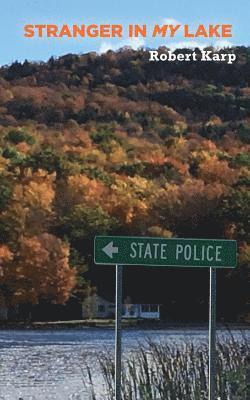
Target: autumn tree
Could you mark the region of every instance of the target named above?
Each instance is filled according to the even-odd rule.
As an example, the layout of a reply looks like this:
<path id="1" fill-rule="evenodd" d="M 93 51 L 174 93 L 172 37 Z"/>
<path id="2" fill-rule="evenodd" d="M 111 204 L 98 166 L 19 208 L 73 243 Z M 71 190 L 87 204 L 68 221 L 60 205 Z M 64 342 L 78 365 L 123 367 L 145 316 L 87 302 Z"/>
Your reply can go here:
<path id="1" fill-rule="evenodd" d="M 76 283 L 76 273 L 75 269 L 70 267 L 69 262 L 69 258 L 70 252 L 68 244 L 63 242 L 54 236 L 46 233 L 40 235 L 31 237 L 22 237 L 13 256 L 5 248 L 5 258 L 8 262 L 3 265 L 0 282 L 2 290 L 8 304 L 18 304 L 23 303 L 36 304 L 42 299 L 46 299 L 58 303 L 63 303 L 69 298 L 70 294 Z"/>

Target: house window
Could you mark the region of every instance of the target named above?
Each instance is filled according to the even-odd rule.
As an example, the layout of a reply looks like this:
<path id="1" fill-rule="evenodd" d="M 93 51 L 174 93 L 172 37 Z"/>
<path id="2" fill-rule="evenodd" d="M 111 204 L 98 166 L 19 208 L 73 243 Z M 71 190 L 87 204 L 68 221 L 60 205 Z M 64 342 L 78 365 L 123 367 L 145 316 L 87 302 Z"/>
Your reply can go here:
<path id="1" fill-rule="evenodd" d="M 158 312 L 158 305 L 156 304 L 143 304 L 141 307 L 141 312 L 146 313 L 150 313 L 150 312 L 154 313 Z"/>
<path id="2" fill-rule="evenodd" d="M 129 309 L 129 314 L 130 316 L 134 316 L 135 314 L 135 310 L 136 312 L 135 306 L 130 306 Z"/>
<path id="3" fill-rule="evenodd" d="M 105 312 L 105 306 L 103 305 L 98 305 L 98 312 L 101 313 Z"/>

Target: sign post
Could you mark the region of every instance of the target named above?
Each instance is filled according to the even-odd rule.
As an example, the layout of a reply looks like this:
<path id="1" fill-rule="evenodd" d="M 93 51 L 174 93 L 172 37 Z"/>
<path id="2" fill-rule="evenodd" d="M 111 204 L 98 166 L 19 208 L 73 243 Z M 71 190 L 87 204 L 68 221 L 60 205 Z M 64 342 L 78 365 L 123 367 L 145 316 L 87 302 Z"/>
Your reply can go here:
<path id="1" fill-rule="evenodd" d="M 237 244 L 235 240 L 212 239 L 191 239 L 143 237 L 125 237 L 97 236 L 95 239 L 95 263 L 105 265 L 116 265 L 116 313 L 115 336 L 115 400 L 121 400 L 121 329 L 122 307 L 122 265 L 164 266 L 183 267 L 210 268 L 209 318 L 209 400 L 216 400 L 216 268 L 235 268 L 237 264 Z"/>
<path id="2" fill-rule="evenodd" d="M 216 271 L 214 267 L 210 267 L 210 275 L 209 306 L 209 386 L 208 384 L 209 390 L 209 400 L 216 400 Z"/>
<path id="3" fill-rule="evenodd" d="M 122 350 L 121 345 L 122 325 L 121 327 L 122 319 L 122 279 L 123 267 L 120 265 L 116 265 L 116 298 L 115 321 L 115 400 L 121 400 L 121 377 L 122 371 L 121 356 Z"/>

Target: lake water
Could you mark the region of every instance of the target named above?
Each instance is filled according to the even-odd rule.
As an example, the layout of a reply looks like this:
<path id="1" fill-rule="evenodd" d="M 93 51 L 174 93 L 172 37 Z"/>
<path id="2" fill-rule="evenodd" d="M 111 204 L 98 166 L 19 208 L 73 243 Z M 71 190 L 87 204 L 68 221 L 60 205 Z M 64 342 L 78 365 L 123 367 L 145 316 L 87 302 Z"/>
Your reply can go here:
<path id="1" fill-rule="evenodd" d="M 5 330 L 0 332 L 0 400 L 89 400 L 90 396 L 87 388 L 86 363 L 88 363 L 95 372 L 94 379 L 94 384 L 99 393 L 102 393 L 102 385 L 98 370 L 96 357 L 102 350 L 114 352 L 114 331 L 110 329 L 98 329 L 89 328 L 81 330 L 69 330 L 51 331 L 47 330 L 21 331 Z M 206 342 L 208 333 L 206 330 L 136 330 L 123 330 L 123 349 L 125 354 L 131 351 L 141 342 L 149 338 L 155 341 L 166 341 L 179 343 L 189 340 L 196 342 Z M 241 333 L 233 330 L 233 335 L 240 340 Z M 227 335 L 224 331 L 217 331 L 219 337 Z M 250 341 L 250 331 L 245 331 L 246 336 Z"/>

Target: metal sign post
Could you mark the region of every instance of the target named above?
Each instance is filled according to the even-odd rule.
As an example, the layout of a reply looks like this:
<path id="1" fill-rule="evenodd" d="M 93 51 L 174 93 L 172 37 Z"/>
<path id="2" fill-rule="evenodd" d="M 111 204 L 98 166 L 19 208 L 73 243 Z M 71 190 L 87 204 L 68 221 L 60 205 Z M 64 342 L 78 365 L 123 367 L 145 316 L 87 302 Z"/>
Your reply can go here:
<path id="1" fill-rule="evenodd" d="M 216 400 L 216 269 L 210 266 L 210 282 L 209 305 L 209 400 Z"/>
<path id="2" fill-rule="evenodd" d="M 122 346 L 121 348 L 122 325 L 121 327 L 122 321 L 122 277 L 123 267 L 120 265 L 116 265 L 116 299 L 115 322 L 115 400 L 121 400 L 121 375 L 122 369 L 121 360 Z"/>

